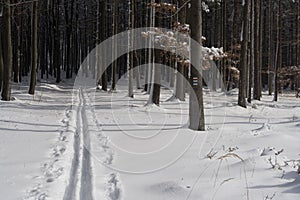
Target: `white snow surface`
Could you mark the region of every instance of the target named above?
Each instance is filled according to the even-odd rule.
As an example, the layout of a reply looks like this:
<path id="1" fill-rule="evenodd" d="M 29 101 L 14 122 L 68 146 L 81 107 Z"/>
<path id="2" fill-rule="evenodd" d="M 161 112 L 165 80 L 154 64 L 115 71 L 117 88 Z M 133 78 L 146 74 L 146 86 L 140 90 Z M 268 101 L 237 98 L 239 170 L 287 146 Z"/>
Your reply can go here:
<path id="1" fill-rule="evenodd" d="M 117 92 L 102 92 L 90 87 L 73 91 L 72 85 L 66 83 L 58 85 L 47 83 L 39 83 L 35 97 L 26 95 L 28 88 L 24 86 L 14 86 L 13 96 L 17 99 L 11 102 L 0 102 L 0 199 L 11 200 L 61 199 L 88 200 L 92 199 L 117 200 L 218 200 L 226 199 L 235 200 L 291 200 L 300 198 L 300 177 L 298 173 L 300 164 L 300 99 L 296 99 L 294 94 L 281 95 L 278 103 L 272 101 L 272 97 L 264 95 L 261 102 L 255 101 L 245 109 L 237 106 L 237 90 L 227 94 L 205 90 L 206 132 L 196 132 L 188 129 L 188 102 L 167 101 L 172 95 L 172 91 L 162 88 L 161 106 L 147 105 L 148 96 L 140 90 L 136 90 L 134 100 L 127 97 L 128 91 L 124 80 L 119 83 Z"/>

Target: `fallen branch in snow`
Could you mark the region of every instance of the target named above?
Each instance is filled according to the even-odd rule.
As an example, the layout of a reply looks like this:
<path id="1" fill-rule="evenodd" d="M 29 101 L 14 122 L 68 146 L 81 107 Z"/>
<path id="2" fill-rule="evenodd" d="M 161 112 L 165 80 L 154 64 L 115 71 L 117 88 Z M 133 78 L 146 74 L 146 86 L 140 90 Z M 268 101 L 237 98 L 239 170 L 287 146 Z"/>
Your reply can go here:
<path id="1" fill-rule="evenodd" d="M 243 163 L 244 161 L 239 155 L 232 153 L 228 153 L 218 158 L 220 160 L 222 160 L 228 158 L 236 158 L 242 161 Z"/>
<path id="2" fill-rule="evenodd" d="M 206 157 L 210 159 L 211 161 L 214 156 L 215 158 L 215 155 L 219 152 L 214 152 L 214 149 L 211 149 L 211 150 L 207 155 Z"/>

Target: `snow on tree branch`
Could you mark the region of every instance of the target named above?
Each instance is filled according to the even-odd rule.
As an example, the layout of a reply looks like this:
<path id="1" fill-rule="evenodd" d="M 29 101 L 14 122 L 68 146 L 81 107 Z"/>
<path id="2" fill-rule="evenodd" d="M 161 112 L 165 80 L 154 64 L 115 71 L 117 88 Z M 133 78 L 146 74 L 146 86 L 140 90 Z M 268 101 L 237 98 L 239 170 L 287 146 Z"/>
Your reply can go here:
<path id="1" fill-rule="evenodd" d="M 177 24 L 175 27 L 175 31 L 171 31 L 163 32 L 160 28 L 155 28 L 152 30 L 146 32 L 142 32 L 142 36 L 148 39 L 153 38 L 156 45 L 158 45 L 163 48 L 166 52 L 170 52 L 177 55 L 178 60 L 185 63 L 190 62 L 190 39 L 189 32 L 190 34 L 189 25 L 186 24 L 184 25 Z M 207 47 L 202 47 L 202 54 L 204 63 L 203 64 L 203 68 L 208 69 L 210 65 L 208 61 L 219 60 L 226 57 L 226 53 L 224 53 L 223 48 Z M 204 41 L 207 39 L 203 36 L 202 39 Z"/>

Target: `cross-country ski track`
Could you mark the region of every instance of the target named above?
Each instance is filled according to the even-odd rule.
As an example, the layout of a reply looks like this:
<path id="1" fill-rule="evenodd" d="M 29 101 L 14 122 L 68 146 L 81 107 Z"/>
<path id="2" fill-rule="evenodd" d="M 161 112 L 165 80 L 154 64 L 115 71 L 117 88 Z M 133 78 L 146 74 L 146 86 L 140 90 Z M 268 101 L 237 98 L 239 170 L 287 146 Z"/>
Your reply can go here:
<path id="1" fill-rule="evenodd" d="M 74 136 L 74 153 L 71 166 L 69 182 L 64 195 L 64 200 L 91 200 L 95 199 L 93 196 L 93 190 L 95 189 L 93 185 L 93 173 L 91 161 L 92 157 L 91 155 L 90 134 L 89 125 L 94 122 L 97 127 L 100 126 L 97 120 L 93 110 L 91 106 L 90 99 L 86 94 L 84 89 L 79 89 L 75 95 L 78 99 L 77 103 L 73 106 L 76 114 L 76 130 Z M 112 191 L 112 189 L 117 187 L 110 185 L 118 182 L 116 174 L 108 174 L 108 182 L 104 185 L 108 188 L 102 188 L 101 190 L 106 192 L 105 196 L 110 200 L 117 200 L 119 199 L 118 195 L 115 195 L 115 191 Z M 112 153 L 106 150 L 109 155 L 105 155 L 110 161 L 105 161 L 105 164 L 110 164 L 113 157 Z M 89 121 L 87 116 L 87 112 L 91 112 L 92 118 L 93 116 L 93 121 Z M 102 139 L 107 137 L 102 136 Z M 102 141 L 105 143 L 108 141 Z"/>

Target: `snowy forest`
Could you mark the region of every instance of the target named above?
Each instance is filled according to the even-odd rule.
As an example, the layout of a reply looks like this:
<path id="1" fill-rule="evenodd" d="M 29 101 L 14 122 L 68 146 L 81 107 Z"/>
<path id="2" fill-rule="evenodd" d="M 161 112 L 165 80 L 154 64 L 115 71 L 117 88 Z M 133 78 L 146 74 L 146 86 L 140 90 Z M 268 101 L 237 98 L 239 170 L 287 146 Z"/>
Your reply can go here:
<path id="1" fill-rule="evenodd" d="M 44 200 L 48 199 L 79 200 L 103 199 L 108 200 L 161 200 L 165 199 L 184 200 L 216 199 L 249 200 L 292 200 L 300 197 L 300 41 L 300 0 L 88 0 L 0 0 L 0 199 Z"/>

